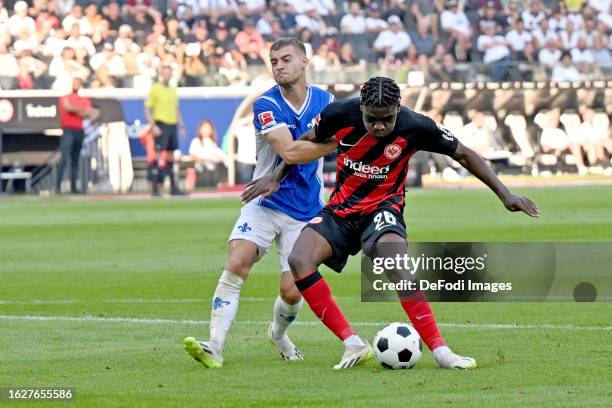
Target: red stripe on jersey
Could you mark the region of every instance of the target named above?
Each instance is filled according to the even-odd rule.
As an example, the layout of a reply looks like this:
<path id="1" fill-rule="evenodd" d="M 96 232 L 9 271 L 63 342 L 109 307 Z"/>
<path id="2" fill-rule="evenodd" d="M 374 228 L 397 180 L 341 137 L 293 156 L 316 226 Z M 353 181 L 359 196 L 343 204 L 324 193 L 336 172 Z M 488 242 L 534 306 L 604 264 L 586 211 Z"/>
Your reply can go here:
<path id="1" fill-rule="evenodd" d="M 335 211 L 335 214 L 343 218 L 350 214 L 360 212 L 364 214 L 370 211 L 371 207 L 379 206 L 380 202 L 394 196 L 398 195 L 399 192 L 392 192 L 388 190 L 396 183 L 403 172 L 406 163 L 415 152 L 411 152 L 404 157 L 399 162 L 393 163 L 393 168 L 382 183 L 373 190 L 356 205 Z M 354 193 L 358 187 L 368 182 L 368 179 L 352 175 L 348 177 L 340 191 L 339 194 L 334 195 L 334 200 L 329 201 L 328 205 L 341 204 Z M 376 160 L 369 164 L 375 166 L 383 166 L 388 160 L 383 153 Z M 408 144 L 407 140 L 403 139 L 394 141 L 403 149 L 406 149 Z M 348 185 L 353 188 L 343 188 Z"/>
<path id="2" fill-rule="evenodd" d="M 343 202 L 360 186 L 367 180 L 359 177 L 353 176 L 349 176 L 339 187 L 338 191 L 333 195 L 327 205 L 335 205 L 339 204 Z M 337 180 L 338 180 L 343 167 L 342 161 L 345 155 L 339 155 L 337 163 Z"/>
<path id="3" fill-rule="evenodd" d="M 355 128 L 353 127 L 347 127 L 341 129 L 334 135 L 337 143 L 341 143 L 339 142 Z M 340 176 L 341 172 L 342 165 L 342 161 L 339 156 L 337 159 L 336 176 L 336 180 L 338 180 Z M 340 185 L 336 185 L 335 191 L 332 195 L 332 200 L 335 195 L 339 189 Z"/>
<path id="4" fill-rule="evenodd" d="M 407 162 L 405 167 L 404 182 L 406 178 L 410 167 L 409 161 L 411 158 L 416 152 L 416 150 L 414 150 L 407 155 L 407 159 L 408 163 Z M 404 193 L 405 191 L 405 183 L 400 183 L 396 192 L 399 193 Z M 402 195 L 402 205 L 403 205 L 404 198 L 403 200 L 403 194 Z"/>
<path id="5" fill-rule="evenodd" d="M 405 193 L 405 182 L 398 187 L 398 188 L 397 192 L 400 197 L 401 198 L 399 203 L 394 203 L 392 206 L 395 210 L 401 213 L 405 204 L 405 197 L 404 199 Z M 406 169 L 406 173 L 405 177 L 407 175 L 409 168 L 409 164 Z"/>
<path id="6" fill-rule="evenodd" d="M 348 152 L 338 155 L 337 162 L 337 176 L 336 180 L 340 180 L 340 174 L 344 166 L 343 162 L 345 157 L 347 157 L 353 161 L 357 161 L 369 152 L 369 150 L 379 142 L 376 138 L 368 133 L 360 140 L 358 150 L 354 147 L 349 150 Z M 367 180 L 356 176 L 349 176 L 340 187 L 338 191 L 332 197 L 328 203 L 328 205 L 336 205 L 345 201 L 347 197 L 353 194 L 355 190 Z M 377 160 L 384 160 L 384 156 L 371 163 L 373 165 L 380 165 Z M 358 156 L 356 155 L 351 156 L 347 153 L 353 153 L 360 152 L 364 152 Z"/>
<path id="7" fill-rule="evenodd" d="M 401 199 L 399 203 L 394 203 L 392 206 L 395 210 L 401 213 L 405 204 L 405 182 L 399 185 L 397 191 L 400 195 Z M 403 176 L 404 180 L 406 179 L 409 170 L 410 164 L 409 166 L 409 162 L 406 166 L 405 173 Z M 416 153 L 416 149 L 408 155 L 408 160 Z"/>
<path id="8" fill-rule="evenodd" d="M 399 203 L 394 203 L 392 206 L 395 210 L 401 213 L 405 204 L 405 181 L 410 167 L 409 162 L 410 158 L 416 153 L 416 149 L 407 155 L 406 160 L 407 162 L 405 166 L 404 172 L 401 176 L 403 180 L 403 182 L 399 184 L 395 194 L 391 194 L 390 196 L 399 196 L 400 198 Z"/>
<path id="9" fill-rule="evenodd" d="M 401 213 L 405 204 L 405 183 L 406 182 L 402 183 L 398 186 L 397 193 L 401 193 L 400 197 L 401 199 L 399 203 L 395 203 L 391 206 L 397 211 Z M 404 175 L 404 180 L 406 179 L 409 169 L 410 165 L 409 162 L 406 166 L 406 171 Z M 408 160 L 417 152 L 415 151 L 408 155 Z"/>
<path id="10" fill-rule="evenodd" d="M 367 132 L 349 151 L 354 155 L 350 159 L 354 161 L 359 160 L 365 156 L 369 151 L 373 147 L 379 143 L 378 139 L 374 136 Z M 358 156 L 357 155 L 358 152 L 362 152 L 362 154 Z M 358 143 L 360 146 L 356 147 Z M 375 164 L 374 162 L 370 164 Z"/>
<path id="11" fill-rule="evenodd" d="M 363 215 L 367 214 L 374 208 L 378 207 L 382 201 L 386 200 L 394 196 L 398 195 L 398 192 L 390 192 L 389 190 L 392 186 L 396 182 L 403 172 L 403 168 L 406 162 L 411 157 L 408 155 L 400 161 L 396 165 L 387 176 L 387 179 L 373 190 L 356 205 L 337 211 L 336 214 L 343 218 L 350 214 L 359 212 Z"/>
<path id="12" fill-rule="evenodd" d="M 338 192 L 333 195 L 328 204 L 329 205 L 337 205 L 344 202 L 361 186 L 369 180 L 369 179 L 353 175 L 349 175 L 339 187 Z M 338 156 L 337 163 L 337 176 L 336 180 L 340 180 L 340 175 L 344 166 L 343 161 L 347 154 L 342 154 Z M 384 160 L 384 157 L 378 159 L 370 164 L 379 167 Z"/>
<path id="13" fill-rule="evenodd" d="M 338 142 L 339 142 L 355 128 L 353 127 L 349 127 L 341 129 L 335 134 L 336 140 Z"/>

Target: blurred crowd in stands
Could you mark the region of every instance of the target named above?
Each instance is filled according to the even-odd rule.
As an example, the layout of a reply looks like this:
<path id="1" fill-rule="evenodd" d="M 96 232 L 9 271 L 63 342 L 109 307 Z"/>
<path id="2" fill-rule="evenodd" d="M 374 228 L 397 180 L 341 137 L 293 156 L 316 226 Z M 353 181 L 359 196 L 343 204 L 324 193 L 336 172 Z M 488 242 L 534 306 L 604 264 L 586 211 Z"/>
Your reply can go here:
<path id="1" fill-rule="evenodd" d="M 577 110 L 554 108 L 539 110 L 532 119 L 520 111 L 511 111 L 499 118 L 496 112 L 469 108 L 466 112 L 452 111 L 443 112 L 434 108 L 424 113 L 453 132 L 464 144 L 480 154 L 498 174 L 544 176 L 562 173 L 577 173 L 582 176 L 589 174 L 612 176 L 612 139 L 609 116 L 605 109 L 582 106 Z M 204 120 L 198 127 L 198 131 L 191 143 L 188 154 L 184 160 L 195 164 L 186 171 L 185 186 L 189 192 L 196 187 L 210 187 L 227 180 L 227 170 L 231 158 L 217 147 L 217 134 L 211 122 Z M 422 175 L 427 174 L 448 182 L 456 182 L 470 174 L 448 156 L 420 151 L 411 159 L 411 172 L 407 182 L 418 186 Z M 235 129 L 235 136 L 238 140 L 238 150 L 234 158 L 236 162 L 236 183 L 244 183 L 250 181 L 256 159 L 255 138 L 254 131 L 250 123 L 251 117 Z M 324 180 L 327 186 L 334 186 L 337 157 L 333 154 L 325 158 Z"/>
<path id="2" fill-rule="evenodd" d="M 86 85 L 93 88 L 148 87 L 155 78 L 161 64 L 171 64 L 174 69 L 174 80 L 179 86 L 247 85 L 258 76 L 266 73 L 267 50 L 271 42 L 283 36 L 296 36 L 306 43 L 311 57 L 311 81 L 326 83 L 362 80 L 373 74 L 386 74 L 403 83 L 417 72 L 420 82 L 480 80 L 580 80 L 606 78 L 611 73 L 612 21 L 612 2 L 608 0 L 523 1 L 511 0 L 373 0 L 352 1 L 332 0 L 84 0 L 0 0 L 0 89 L 68 88 L 73 74 L 88 78 Z"/>
<path id="3" fill-rule="evenodd" d="M 610 118 L 605 109 L 581 106 L 579 110 L 554 108 L 539 110 L 531 121 L 522 111 L 510 111 L 500 121 L 494 112 L 469 109 L 464 115 L 456 111 L 449 111 L 443 115 L 437 108 L 426 113 L 434 120 L 442 123 L 460 139 L 462 143 L 477 152 L 490 163 L 497 173 L 543 175 L 563 172 L 567 173 L 612 175 L 612 137 L 610 133 Z M 443 155 L 431 155 L 430 166 L 447 181 L 457 181 L 461 175 L 467 175 L 462 168 Z"/>

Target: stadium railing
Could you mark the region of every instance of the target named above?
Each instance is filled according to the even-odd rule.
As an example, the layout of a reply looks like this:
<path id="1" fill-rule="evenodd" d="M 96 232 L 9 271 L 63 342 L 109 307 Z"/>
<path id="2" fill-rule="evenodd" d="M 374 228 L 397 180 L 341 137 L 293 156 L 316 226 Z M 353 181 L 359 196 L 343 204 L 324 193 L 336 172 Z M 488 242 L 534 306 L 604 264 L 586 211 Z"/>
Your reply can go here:
<path id="1" fill-rule="evenodd" d="M 414 86 L 424 85 L 430 83 L 455 81 L 492 81 L 490 70 L 492 65 L 481 62 L 460 63 L 456 62 L 451 73 L 444 71 L 441 65 L 430 59 L 427 67 L 405 63 L 366 63 L 364 59 L 353 65 L 343 65 L 338 71 L 328 67 L 323 70 L 315 70 L 311 67 L 308 71 L 308 77 L 311 82 L 328 85 L 340 83 L 363 83 L 370 77 L 379 75 L 391 77 L 400 83 L 409 83 Z M 263 65 L 249 65 L 245 71 L 230 70 L 208 65 L 206 74 L 198 75 L 183 74 L 178 83 L 178 87 L 207 87 L 246 86 L 260 78 L 271 77 L 267 67 Z M 552 70 L 540 64 L 520 61 L 509 61 L 502 64 L 506 71 L 504 80 L 521 81 L 551 81 Z M 612 68 L 593 63 L 575 65 L 584 80 L 612 80 Z M 117 89 L 130 89 L 137 86 L 134 76 L 113 77 Z M 3 76 L 0 80 L 0 90 L 18 90 L 18 82 L 16 78 Z M 55 79 L 46 73 L 36 80 L 35 89 L 50 89 Z"/>

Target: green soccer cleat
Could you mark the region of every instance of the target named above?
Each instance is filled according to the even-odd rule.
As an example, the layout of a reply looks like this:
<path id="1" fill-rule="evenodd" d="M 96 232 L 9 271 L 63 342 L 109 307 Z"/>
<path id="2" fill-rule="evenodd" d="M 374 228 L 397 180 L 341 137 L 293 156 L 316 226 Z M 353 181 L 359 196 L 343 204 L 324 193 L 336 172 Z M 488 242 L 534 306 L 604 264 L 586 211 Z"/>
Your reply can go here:
<path id="1" fill-rule="evenodd" d="M 198 340 L 192 337 L 186 337 L 183 342 L 185 349 L 192 358 L 200 363 L 207 368 L 221 368 L 223 364 L 223 356 L 215 350 L 209 342 L 198 341 Z"/>

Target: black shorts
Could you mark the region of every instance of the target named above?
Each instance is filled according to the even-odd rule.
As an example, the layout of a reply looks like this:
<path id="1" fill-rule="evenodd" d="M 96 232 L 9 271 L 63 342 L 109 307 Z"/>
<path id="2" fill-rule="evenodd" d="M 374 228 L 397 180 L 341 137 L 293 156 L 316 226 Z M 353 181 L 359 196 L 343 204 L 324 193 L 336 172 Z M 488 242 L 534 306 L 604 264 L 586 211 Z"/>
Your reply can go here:
<path id="1" fill-rule="evenodd" d="M 341 272 L 347 261 L 349 255 L 356 255 L 362 248 L 365 254 L 369 254 L 379 237 L 386 233 L 394 232 L 405 238 L 407 237 L 405 223 L 402 214 L 396 210 L 388 207 L 381 207 L 361 219 L 349 220 L 336 216 L 331 209 L 325 207 L 318 216 L 312 219 L 304 228 L 311 228 L 323 236 L 329 243 L 334 254 L 323 262 L 327 266 L 337 272 Z"/>
<path id="2" fill-rule="evenodd" d="M 155 137 L 155 151 L 169 151 L 171 152 L 178 149 L 177 132 L 176 124 L 172 125 L 166 124 L 162 122 L 156 121 L 155 124 L 159 127 L 161 131 L 160 135 Z"/>

